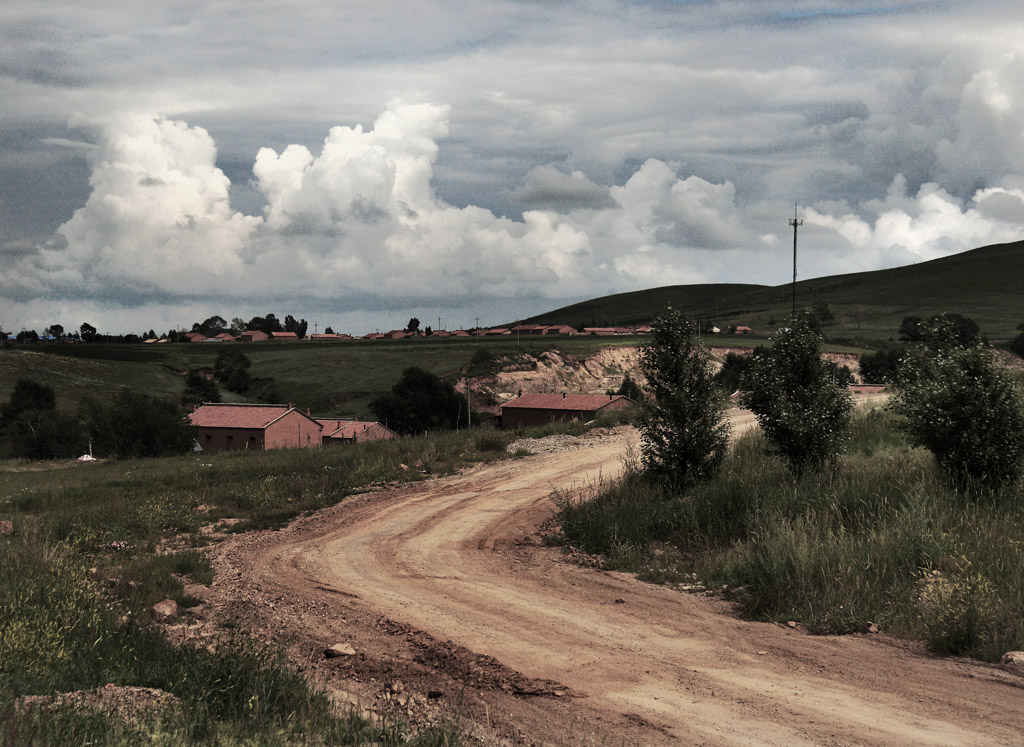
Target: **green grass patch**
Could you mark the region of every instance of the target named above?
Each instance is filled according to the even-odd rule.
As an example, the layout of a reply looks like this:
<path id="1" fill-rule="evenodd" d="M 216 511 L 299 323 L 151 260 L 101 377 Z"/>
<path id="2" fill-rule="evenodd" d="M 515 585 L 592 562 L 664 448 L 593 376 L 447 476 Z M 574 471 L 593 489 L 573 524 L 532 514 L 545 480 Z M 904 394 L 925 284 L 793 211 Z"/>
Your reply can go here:
<path id="1" fill-rule="evenodd" d="M 565 540 L 588 552 L 603 554 L 605 566 L 639 573 L 645 579 L 677 584 L 696 576 L 710 588 L 725 586 L 751 617 L 768 620 L 798 620 L 815 633 L 849 633 L 871 620 L 893 634 L 924 639 L 933 650 L 996 661 L 1005 651 L 1024 648 L 1024 522 L 1021 515 L 1024 484 L 1020 481 L 995 495 L 966 496 L 951 489 L 927 452 L 908 447 L 895 429 L 894 416 L 879 410 L 855 418 L 852 444 L 836 470 L 795 480 L 777 459 L 767 454 L 760 434 L 750 434 L 739 439 L 719 478 L 684 495 L 666 493 L 633 469 L 591 501 L 576 504 L 560 498 L 561 523 Z"/>

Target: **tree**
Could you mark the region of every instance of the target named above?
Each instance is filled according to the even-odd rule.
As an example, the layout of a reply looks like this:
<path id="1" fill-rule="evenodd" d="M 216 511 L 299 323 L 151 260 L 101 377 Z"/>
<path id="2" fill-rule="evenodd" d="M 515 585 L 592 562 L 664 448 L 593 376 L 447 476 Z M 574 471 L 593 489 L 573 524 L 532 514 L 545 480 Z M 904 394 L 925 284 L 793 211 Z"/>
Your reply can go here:
<path id="1" fill-rule="evenodd" d="M 94 341 L 97 335 L 97 329 L 89 323 L 83 322 L 81 325 L 79 330 L 81 338 L 84 342 L 89 343 Z"/>
<path id="2" fill-rule="evenodd" d="M 334 334 L 334 330 L 329 326 L 327 326 L 324 331 L 324 334 Z"/>
<path id="3" fill-rule="evenodd" d="M 744 381 L 743 404 L 754 413 L 763 432 L 776 451 L 786 459 L 792 472 L 800 477 L 809 469 L 819 468 L 835 461 L 846 439 L 852 408 L 852 401 L 847 389 L 834 380 L 833 371 L 822 358 L 820 336 L 814 332 L 805 313 L 794 319 L 790 327 L 782 330 L 773 338 L 771 347 L 752 359 Z"/>
<path id="4" fill-rule="evenodd" d="M 45 330 L 47 334 L 59 340 L 63 338 L 64 334 L 64 329 L 62 325 L 58 324 L 51 325 Z"/>
<path id="5" fill-rule="evenodd" d="M 631 377 L 629 373 L 626 373 L 618 389 L 615 393 L 616 394 L 628 397 L 632 400 L 639 402 L 643 400 L 643 392 L 641 386 Z"/>
<path id="6" fill-rule="evenodd" d="M 721 393 L 715 382 L 708 352 L 700 345 L 696 329 L 676 311 L 670 308 L 653 322 L 650 342 L 640 348 L 640 366 L 647 380 L 651 399 L 643 401 L 640 414 L 640 428 L 642 439 L 642 462 L 645 472 L 679 490 L 685 490 L 714 476 L 725 457 L 729 440 L 729 427 L 725 417 Z"/>
<path id="7" fill-rule="evenodd" d="M 185 378 L 185 388 L 182 395 L 183 401 L 188 404 L 201 404 L 205 402 L 220 402 L 221 398 L 219 389 L 215 381 L 195 371 L 189 371 Z"/>
<path id="8" fill-rule="evenodd" d="M 417 367 L 409 367 L 403 371 L 399 380 L 388 393 L 379 395 L 370 402 L 370 408 L 378 419 L 387 423 L 388 427 L 400 433 L 411 434 L 438 429 L 452 429 L 458 426 L 460 414 L 464 416 L 464 403 L 451 384 L 443 381 L 433 374 Z"/>
<path id="9" fill-rule="evenodd" d="M 413 333 L 419 331 L 420 324 L 420 320 L 416 317 L 412 317 L 409 321 L 405 330 L 406 332 Z"/>
<path id="10" fill-rule="evenodd" d="M 240 318 L 236 317 L 231 320 L 229 331 L 233 336 L 237 337 L 246 331 L 246 322 Z"/>
<path id="11" fill-rule="evenodd" d="M 812 305 L 812 314 L 819 327 L 828 326 L 834 324 L 835 318 L 827 302 L 818 300 Z"/>
<path id="12" fill-rule="evenodd" d="M 192 332 L 200 332 L 207 337 L 213 337 L 228 330 L 228 325 L 225 319 L 217 315 L 208 318 L 201 323 L 193 324 Z"/>
<path id="13" fill-rule="evenodd" d="M 51 386 L 23 377 L 17 381 L 8 402 L 0 406 L 0 423 L 3 438 L 12 456 L 23 458 L 42 459 L 76 456 L 84 445 L 77 420 L 56 411 L 56 396 Z"/>
<path id="14" fill-rule="evenodd" d="M 901 322 L 899 329 L 900 339 L 904 341 L 914 342 L 920 340 L 920 327 L 923 321 L 920 317 L 914 316 L 905 316 Z"/>
<path id="15" fill-rule="evenodd" d="M 860 371 L 862 379 L 867 383 L 876 384 L 887 384 L 896 382 L 904 351 L 901 346 L 891 344 L 883 347 L 873 353 L 863 354 L 860 359 Z"/>
<path id="16" fill-rule="evenodd" d="M 954 483 L 962 488 L 974 483 L 991 488 L 1000 486 L 1020 474 L 1024 453 L 1024 402 L 1006 373 L 995 365 L 991 351 L 979 341 L 968 347 L 962 347 L 957 332 L 961 327 L 957 320 L 940 316 L 924 324 L 922 330 L 923 354 L 905 357 L 897 383 L 898 389 L 890 407 L 905 418 L 903 428 L 913 444 L 927 448 Z"/>
<path id="17" fill-rule="evenodd" d="M 1022 332 L 1010 342 L 1010 350 L 1020 357 L 1024 358 L 1024 323 L 1017 326 L 1017 330 Z"/>
<path id="18" fill-rule="evenodd" d="M 750 356 L 732 352 L 726 354 L 721 368 L 715 376 L 716 383 L 724 393 L 731 394 L 740 388 L 742 379 L 750 364 Z"/>
<path id="19" fill-rule="evenodd" d="M 118 458 L 160 456 L 165 454 L 184 453 L 192 449 L 195 429 L 188 423 L 180 403 L 121 389 L 109 405 L 95 398 L 86 398 L 81 404 L 81 414 L 98 455 Z"/>
<path id="20" fill-rule="evenodd" d="M 244 353 L 237 349 L 224 349 L 219 352 L 214 364 L 215 377 L 220 382 L 230 391 L 241 393 L 247 392 L 251 384 L 251 377 L 249 373 L 251 361 Z"/>

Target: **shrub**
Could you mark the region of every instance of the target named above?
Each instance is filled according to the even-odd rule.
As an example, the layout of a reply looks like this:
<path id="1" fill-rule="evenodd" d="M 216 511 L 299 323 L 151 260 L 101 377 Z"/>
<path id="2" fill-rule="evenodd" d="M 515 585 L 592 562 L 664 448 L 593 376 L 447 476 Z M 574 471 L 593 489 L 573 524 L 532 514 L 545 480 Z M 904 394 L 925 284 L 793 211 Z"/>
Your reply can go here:
<path id="1" fill-rule="evenodd" d="M 378 420 L 385 422 L 391 429 L 404 434 L 413 434 L 436 429 L 454 429 L 465 412 L 463 400 L 455 391 L 452 385 L 439 379 L 436 375 L 417 367 L 410 367 L 403 371 L 399 380 L 390 391 L 371 400 L 370 407 Z"/>
<path id="2" fill-rule="evenodd" d="M 788 462 L 792 471 L 799 476 L 810 468 L 816 468 L 835 461 L 846 439 L 853 403 L 846 388 L 834 380 L 832 368 L 821 358 L 820 338 L 811 328 L 807 316 L 797 316 L 790 328 L 780 331 L 773 339 L 771 348 L 752 359 L 744 384 L 746 389 L 742 402 L 756 415 L 758 423 L 773 446 Z"/>
<path id="3" fill-rule="evenodd" d="M 904 351 L 901 347 L 894 345 L 886 345 L 875 352 L 862 355 L 860 361 L 860 373 L 864 382 L 874 384 L 888 384 L 896 381 Z"/>
<path id="4" fill-rule="evenodd" d="M 923 332 L 927 347 L 923 355 L 907 359 L 892 406 L 895 412 L 905 417 L 904 429 L 913 444 L 927 448 L 959 488 L 976 482 L 985 487 L 998 487 L 1019 475 L 1024 453 L 1024 407 L 1019 394 L 1005 372 L 996 367 L 990 351 L 979 343 L 967 348 L 960 347 L 958 339 L 943 332 L 946 322 L 940 319 Z"/>
<path id="5" fill-rule="evenodd" d="M 642 463 L 646 472 L 682 490 L 712 478 L 719 468 L 728 448 L 729 426 L 725 419 L 721 393 L 715 382 L 707 351 L 701 346 L 694 327 L 670 307 L 665 313 L 654 320 L 651 342 L 641 347 L 640 366 L 648 382 L 648 390 L 654 396 L 642 404 L 640 427 L 642 438 Z"/>

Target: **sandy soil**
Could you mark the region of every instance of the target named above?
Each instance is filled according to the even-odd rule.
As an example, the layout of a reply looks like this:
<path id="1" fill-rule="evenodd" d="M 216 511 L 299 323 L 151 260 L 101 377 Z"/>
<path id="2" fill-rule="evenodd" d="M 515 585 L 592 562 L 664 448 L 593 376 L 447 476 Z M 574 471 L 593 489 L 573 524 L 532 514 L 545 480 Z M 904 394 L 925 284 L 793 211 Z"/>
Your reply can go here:
<path id="1" fill-rule="evenodd" d="M 207 595 L 206 616 L 240 615 L 265 639 L 290 641 L 292 655 L 341 699 L 371 710 L 387 710 L 422 726 L 457 712 L 481 742 L 566 744 L 947 745 L 1021 744 L 1024 740 L 1024 680 L 990 665 L 927 656 L 919 647 L 882 636 L 812 637 L 797 628 L 738 620 L 721 599 L 678 592 L 579 564 L 540 540 L 552 515 L 552 491 L 585 491 L 618 472 L 636 433 L 626 428 L 576 450 L 498 463 L 398 490 L 355 497 L 279 531 L 234 536 L 214 549 L 218 579 Z M 325 660 L 323 648 L 338 642 L 350 644 L 356 654 Z"/>

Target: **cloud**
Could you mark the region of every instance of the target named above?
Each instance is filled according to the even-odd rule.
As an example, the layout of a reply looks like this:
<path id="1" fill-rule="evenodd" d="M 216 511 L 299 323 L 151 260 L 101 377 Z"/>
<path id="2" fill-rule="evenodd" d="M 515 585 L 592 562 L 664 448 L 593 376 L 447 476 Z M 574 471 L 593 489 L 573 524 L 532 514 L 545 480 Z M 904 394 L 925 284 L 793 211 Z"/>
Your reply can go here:
<path id="1" fill-rule="evenodd" d="M 512 192 L 514 202 L 536 208 L 565 212 L 576 209 L 596 209 L 612 207 L 615 203 L 608 188 L 595 184 L 580 171 L 575 171 L 571 174 L 566 174 L 551 165 L 541 165 L 533 168 L 527 173 L 522 186 Z"/>

